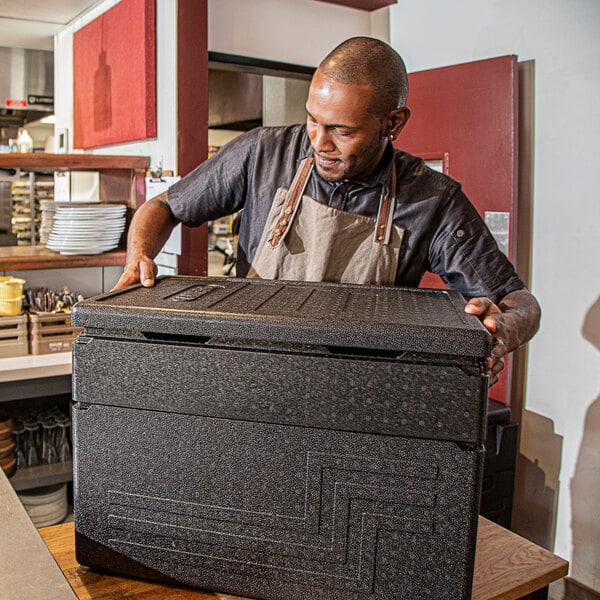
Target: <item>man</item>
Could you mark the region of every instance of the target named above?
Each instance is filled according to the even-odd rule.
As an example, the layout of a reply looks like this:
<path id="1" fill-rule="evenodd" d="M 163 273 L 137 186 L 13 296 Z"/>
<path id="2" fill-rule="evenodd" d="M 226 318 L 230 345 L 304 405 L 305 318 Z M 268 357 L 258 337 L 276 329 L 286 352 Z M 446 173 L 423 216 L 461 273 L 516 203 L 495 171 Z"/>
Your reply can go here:
<path id="1" fill-rule="evenodd" d="M 178 222 L 193 226 L 243 209 L 240 227 L 237 276 L 407 286 L 417 287 L 425 270 L 434 271 L 469 300 L 464 310 L 479 317 L 494 339 L 493 355 L 489 361 L 490 383 L 496 383 L 505 355 L 528 341 L 538 329 L 540 314 L 538 303 L 525 287 L 457 182 L 426 167 L 422 160 L 393 148 L 391 141 L 397 138 L 411 115 L 407 107 L 408 79 L 403 60 L 392 48 L 377 39 L 358 37 L 343 42 L 323 60 L 313 77 L 306 106 L 306 125 L 256 129 L 237 138 L 159 197 L 149 201 L 137 211 L 129 230 L 127 264 L 116 289 L 138 282 L 152 287 L 157 269 L 153 260 Z"/>

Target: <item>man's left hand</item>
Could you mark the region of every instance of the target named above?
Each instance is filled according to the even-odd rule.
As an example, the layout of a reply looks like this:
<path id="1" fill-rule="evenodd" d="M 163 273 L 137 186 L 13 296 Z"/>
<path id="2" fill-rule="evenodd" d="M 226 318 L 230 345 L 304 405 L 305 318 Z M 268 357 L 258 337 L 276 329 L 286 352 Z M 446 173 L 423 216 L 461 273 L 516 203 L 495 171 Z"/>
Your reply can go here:
<path id="1" fill-rule="evenodd" d="M 498 304 L 494 304 L 489 298 L 483 297 L 470 299 L 465 307 L 465 312 L 477 316 L 492 336 L 493 342 L 491 357 L 486 358 L 490 377 L 490 386 L 496 383 L 503 368 L 506 355 L 531 339 L 539 327 L 540 313 L 539 305 L 533 296 L 526 290 L 517 290 L 506 295 Z"/>
<path id="2" fill-rule="evenodd" d="M 493 345 L 491 356 L 486 359 L 490 377 L 489 386 L 495 384 L 499 379 L 499 374 L 503 370 L 505 365 L 504 358 L 509 351 L 505 341 L 503 317 L 502 312 L 498 306 L 489 299 L 484 297 L 476 298 L 470 300 L 465 307 L 465 312 L 477 316 L 481 321 L 483 325 L 492 335 Z"/>

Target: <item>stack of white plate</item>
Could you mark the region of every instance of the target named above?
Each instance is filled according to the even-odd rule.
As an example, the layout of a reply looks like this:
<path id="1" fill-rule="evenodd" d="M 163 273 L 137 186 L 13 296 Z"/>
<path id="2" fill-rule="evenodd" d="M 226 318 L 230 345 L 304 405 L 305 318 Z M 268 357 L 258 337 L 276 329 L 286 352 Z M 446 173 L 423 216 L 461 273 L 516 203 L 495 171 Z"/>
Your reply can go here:
<path id="1" fill-rule="evenodd" d="M 47 240 L 46 247 L 63 255 L 98 254 L 117 248 L 125 227 L 125 218 L 126 209 L 125 205 L 95 203 L 61 203 L 56 206 L 52 228 Z"/>
<path id="2" fill-rule="evenodd" d="M 54 219 L 54 214 L 56 207 L 54 200 L 40 200 L 41 221 L 39 231 L 40 243 L 44 245 L 47 243 L 48 237 L 51 232 Z"/>
<path id="3" fill-rule="evenodd" d="M 53 525 L 59 523 L 64 520 L 68 512 L 68 505 L 66 484 L 57 484 L 55 485 L 38 488 L 19 493 L 19 498 L 29 516 L 36 527 L 43 527 Z"/>

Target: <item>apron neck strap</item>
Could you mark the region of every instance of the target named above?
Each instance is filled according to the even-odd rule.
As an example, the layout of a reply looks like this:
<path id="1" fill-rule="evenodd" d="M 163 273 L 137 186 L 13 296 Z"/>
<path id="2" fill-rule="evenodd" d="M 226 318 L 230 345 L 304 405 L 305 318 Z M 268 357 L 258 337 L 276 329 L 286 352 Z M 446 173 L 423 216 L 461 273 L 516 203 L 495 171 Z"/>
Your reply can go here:
<path id="1" fill-rule="evenodd" d="M 394 158 L 392 158 L 391 182 L 388 191 L 384 185 L 382 189 L 374 236 L 375 243 L 388 245 L 390 241 L 396 202 L 396 167 Z"/>
<path id="2" fill-rule="evenodd" d="M 286 195 L 283 209 L 279 220 L 268 241 L 272 247 L 278 246 L 285 237 L 293 219 L 305 189 L 313 167 L 313 157 L 308 157 L 303 159 L 297 171 L 290 187 Z"/>

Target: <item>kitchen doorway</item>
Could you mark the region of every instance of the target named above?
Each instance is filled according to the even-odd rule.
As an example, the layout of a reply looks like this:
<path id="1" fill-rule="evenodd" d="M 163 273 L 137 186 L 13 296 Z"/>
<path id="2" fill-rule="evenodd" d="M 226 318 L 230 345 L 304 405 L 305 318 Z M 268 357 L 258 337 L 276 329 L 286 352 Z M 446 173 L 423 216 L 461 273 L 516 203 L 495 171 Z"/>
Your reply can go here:
<path id="1" fill-rule="evenodd" d="M 208 155 L 210 159 L 227 143 L 243 133 L 256 127 L 291 125 L 305 121 L 305 104 L 312 75 L 315 69 L 311 67 L 209 51 L 208 74 Z M 208 224 L 208 276 L 235 276 L 236 239 L 236 215 L 229 215 Z"/>

